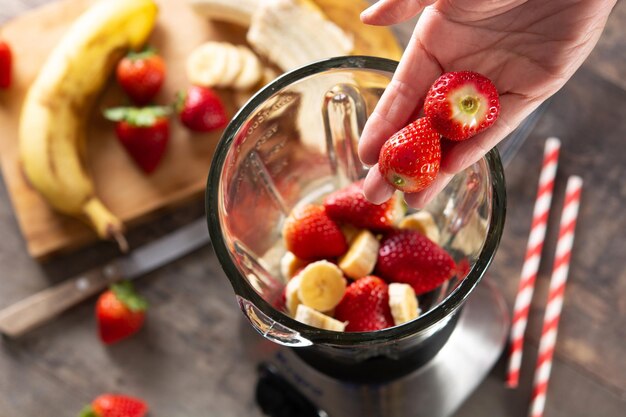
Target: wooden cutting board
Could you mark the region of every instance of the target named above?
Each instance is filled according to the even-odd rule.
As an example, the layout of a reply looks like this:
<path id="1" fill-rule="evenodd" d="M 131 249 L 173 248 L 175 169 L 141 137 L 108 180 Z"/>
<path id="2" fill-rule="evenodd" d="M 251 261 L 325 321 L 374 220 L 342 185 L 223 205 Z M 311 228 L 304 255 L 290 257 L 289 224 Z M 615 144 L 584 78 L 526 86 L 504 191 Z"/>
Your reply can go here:
<path id="1" fill-rule="evenodd" d="M 14 83 L 9 91 L 0 91 L 0 159 L 3 177 L 8 189 L 17 219 L 31 256 L 41 261 L 54 253 L 70 251 L 98 239 L 91 229 L 79 221 L 54 212 L 34 189 L 29 186 L 21 170 L 17 150 L 18 139 L 17 133 L 20 110 L 26 92 L 51 50 L 71 24 L 94 1 L 88 0 L 63 0 L 32 11 L 8 23 L 0 29 L 3 38 L 11 44 L 14 54 Z M 107 206 L 129 227 L 154 216 L 158 212 L 203 195 L 212 154 L 222 132 L 193 135 L 174 120 L 171 124 L 171 137 L 166 156 L 157 170 L 149 176 L 144 175 L 132 162 L 116 140 L 111 124 L 101 117 L 102 108 L 125 104 L 125 98 L 119 87 L 111 79 L 89 118 L 89 128 L 87 144 L 87 162 L 92 172 L 97 192 Z M 198 15 L 183 0 L 156 0 L 160 10 L 157 24 L 149 43 L 157 48 L 167 63 L 168 71 L 165 84 L 155 102 L 164 104 L 172 102 L 176 92 L 188 86 L 184 69 L 185 59 L 194 47 L 208 40 L 221 40 L 237 43 L 245 43 L 245 28 L 224 23 L 212 22 Z M 333 21 L 355 36 L 355 54 L 373 55 L 399 59 L 401 51 L 389 29 L 362 25 L 357 16 L 368 4 L 364 1 L 315 0 Z M 228 90 L 219 90 L 231 117 L 237 110 L 233 93 Z"/>

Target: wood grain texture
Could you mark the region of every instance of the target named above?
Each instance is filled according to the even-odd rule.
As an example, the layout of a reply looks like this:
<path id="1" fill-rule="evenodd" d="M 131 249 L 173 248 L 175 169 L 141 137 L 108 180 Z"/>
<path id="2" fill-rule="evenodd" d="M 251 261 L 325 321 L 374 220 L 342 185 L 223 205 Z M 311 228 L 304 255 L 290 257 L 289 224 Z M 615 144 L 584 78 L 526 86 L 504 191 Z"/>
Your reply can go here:
<path id="1" fill-rule="evenodd" d="M 504 389 L 505 368 L 503 359 L 454 417 L 496 416 L 501 417 L 525 417 L 551 266 L 559 210 L 567 176 L 575 173 L 584 176 L 585 187 L 546 410 L 546 417 L 622 417 L 626 408 L 625 351 L 626 307 L 626 278 L 624 274 L 626 192 L 623 179 L 626 174 L 626 119 L 622 110 L 626 104 L 626 87 L 610 76 L 607 68 L 622 68 L 624 49 L 619 36 L 603 35 L 598 46 L 612 52 L 599 59 L 590 59 L 553 99 L 550 107 L 506 172 L 508 203 L 506 227 L 501 246 L 489 273 L 512 305 L 524 256 L 544 140 L 549 135 L 559 136 L 563 143 L 561 161 L 555 191 L 555 204 L 532 310 L 519 390 Z M 107 349 L 97 342 L 92 299 L 18 341 L 0 340 L 0 417 L 76 415 L 85 403 L 104 391 L 113 390 L 146 397 L 152 408 L 151 416 L 188 416 L 261 417 L 253 397 L 255 366 L 241 345 L 241 331 L 249 330 L 235 303 L 231 289 L 211 249 L 206 247 L 136 281 L 139 290 L 152 304 L 146 327 L 135 338 Z M 30 259 L 12 210 L 5 184 L 0 183 L 0 308 L 115 257 L 116 250 L 101 242 L 41 265 Z M 128 236 L 132 247 L 145 243 L 202 214 L 202 202 L 193 202 L 157 220 L 135 226 Z M 0 21 L 46 0 L 1 0 Z M 614 10 L 607 27 L 623 31 L 626 18 Z M 411 30 L 411 23 L 394 28 L 404 45 Z M 624 1 L 617 4 L 616 10 L 624 10 Z"/>

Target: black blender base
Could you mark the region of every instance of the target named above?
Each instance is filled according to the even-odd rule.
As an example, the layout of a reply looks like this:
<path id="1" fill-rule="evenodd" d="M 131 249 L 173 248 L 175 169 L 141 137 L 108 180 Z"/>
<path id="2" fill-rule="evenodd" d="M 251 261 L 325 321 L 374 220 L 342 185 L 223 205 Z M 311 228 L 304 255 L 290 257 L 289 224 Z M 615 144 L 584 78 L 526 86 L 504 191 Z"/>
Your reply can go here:
<path id="1" fill-rule="evenodd" d="M 502 296 L 488 280 L 484 279 L 470 296 L 462 312 L 457 325 L 444 347 L 429 363 L 400 379 L 389 383 L 374 385 L 352 384 L 333 379 L 308 366 L 289 349 L 276 346 L 269 358 L 261 358 L 264 362 L 262 375 L 257 388 L 257 400 L 262 403 L 265 399 L 259 396 L 266 388 L 265 383 L 290 385 L 296 390 L 280 389 L 272 391 L 286 394 L 280 401 L 285 401 L 285 407 L 289 407 L 292 400 L 299 404 L 311 402 L 312 407 L 306 406 L 311 411 L 301 417 L 318 416 L 343 417 L 357 416 L 368 417 L 447 417 L 456 411 L 481 382 L 500 356 L 505 344 L 509 326 L 509 316 Z M 280 416 L 262 404 L 264 412 L 271 416 Z"/>

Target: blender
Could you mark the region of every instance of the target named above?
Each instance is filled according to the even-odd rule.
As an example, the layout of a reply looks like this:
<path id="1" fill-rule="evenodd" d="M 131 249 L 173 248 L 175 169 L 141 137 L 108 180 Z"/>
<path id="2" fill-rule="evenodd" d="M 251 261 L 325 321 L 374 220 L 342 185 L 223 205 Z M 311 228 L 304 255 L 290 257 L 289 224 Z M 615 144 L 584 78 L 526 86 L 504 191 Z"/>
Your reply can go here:
<path id="1" fill-rule="evenodd" d="M 444 417 L 454 412 L 486 375 L 501 353 L 505 343 L 509 320 L 503 297 L 486 280 L 479 284 L 496 252 L 503 229 L 505 213 L 505 189 L 502 164 L 496 149 L 461 173 L 427 206 L 441 231 L 440 245 L 462 266 L 456 276 L 437 289 L 419 297 L 421 313 L 417 320 L 375 332 L 334 332 L 302 324 L 275 307 L 286 283 L 280 272 L 280 260 L 285 251 L 280 232 L 283 222 L 295 205 L 318 201 L 325 195 L 364 176 L 367 168 L 360 163 L 356 150 L 361 130 L 396 69 L 397 62 L 375 57 L 349 56 L 319 61 L 283 75 L 260 90 L 232 119 L 215 151 L 207 185 L 207 216 L 213 248 L 234 290 L 236 299 L 250 326 L 262 336 L 243 330 L 240 342 L 261 365 L 256 397 L 265 413 L 275 416 L 361 416 Z"/>

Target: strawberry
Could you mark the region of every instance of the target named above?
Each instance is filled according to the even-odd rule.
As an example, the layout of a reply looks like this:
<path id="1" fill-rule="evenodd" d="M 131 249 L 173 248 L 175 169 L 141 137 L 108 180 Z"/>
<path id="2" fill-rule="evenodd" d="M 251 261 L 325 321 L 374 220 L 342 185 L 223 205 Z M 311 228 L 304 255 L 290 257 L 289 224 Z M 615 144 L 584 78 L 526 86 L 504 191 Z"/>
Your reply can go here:
<path id="1" fill-rule="evenodd" d="M 123 281 L 112 285 L 108 291 L 106 291 L 99 296 L 96 306 L 96 315 L 100 338 L 104 344 L 112 344 L 128 337 L 139 331 L 144 322 L 147 305 L 146 300 L 137 295 L 129 281 Z"/>
<path id="2" fill-rule="evenodd" d="M 126 93 L 134 103 L 141 106 L 150 103 L 159 91 L 164 81 L 166 72 L 166 67 L 162 58 L 151 49 L 141 52 L 131 52 L 118 63 L 116 73 L 118 82 Z"/>
<path id="3" fill-rule="evenodd" d="M 220 98 L 214 91 L 209 88 L 198 86 L 191 86 L 186 92 L 179 94 L 177 106 L 180 120 L 186 127 L 193 131 L 207 132 L 219 129 L 226 126 L 228 119 L 224 106 Z"/>
<path id="4" fill-rule="evenodd" d="M 148 174 L 154 171 L 164 155 L 169 138 L 169 122 L 166 116 L 170 113 L 167 107 L 148 107 L 142 108 L 122 107 L 105 110 L 105 118 L 117 122 L 115 130 L 119 141 L 141 169 Z"/>
<path id="5" fill-rule="evenodd" d="M 346 240 L 340 228 L 327 214 L 324 206 L 311 204 L 295 208 L 287 219 L 283 227 L 283 236 L 286 248 L 299 258 L 305 260 L 312 260 L 336 257 L 340 256 L 346 252 L 348 247 Z"/>
<path id="6" fill-rule="evenodd" d="M 11 84 L 12 74 L 12 53 L 10 48 L 8 44 L 4 41 L 0 41 L 0 88 L 5 89 L 9 88 Z"/>
<path id="7" fill-rule="evenodd" d="M 431 291 L 453 276 L 457 270 L 454 260 L 446 251 L 416 230 L 400 230 L 388 235 L 381 241 L 376 268 L 378 274 L 389 282 L 409 283 L 418 295 Z"/>
<path id="8" fill-rule="evenodd" d="M 357 280 L 350 284 L 347 288 L 343 298 L 335 308 L 335 317 L 337 320 L 347 322 L 346 331 L 351 332 L 372 331 L 379 330 L 394 326 L 394 322 L 389 305 L 388 285 L 382 279 L 375 276 L 368 276 Z"/>
<path id="9" fill-rule="evenodd" d="M 435 178 L 439 170 L 441 157 L 441 150 L 440 135 L 435 131 L 427 118 L 420 118 L 397 132 L 383 144 L 379 156 L 379 169 L 384 178 L 393 186 L 402 191 L 411 193 L 422 190 L 429 186 Z"/>
<path id="10" fill-rule="evenodd" d="M 363 186 L 364 180 L 360 180 L 327 196 L 324 200 L 324 206 L 329 217 L 340 223 L 347 223 L 359 228 L 365 228 L 374 231 L 384 231 L 391 228 L 402 219 L 406 210 L 401 197 L 399 194 L 395 194 L 387 201 L 379 205 L 373 204 L 366 199 L 363 193 Z"/>
<path id="11" fill-rule="evenodd" d="M 478 73 L 469 71 L 445 73 L 434 82 L 427 94 L 424 104 L 424 114 L 430 120 L 435 129 L 443 136 L 454 141 L 461 141 L 467 139 L 488 128 L 495 122 L 498 116 L 500 107 L 498 92 L 494 84 L 486 77 Z"/>
<path id="12" fill-rule="evenodd" d="M 80 417 L 142 417 L 146 415 L 148 411 L 148 406 L 140 399 L 130 396 L 115 394 L 104 394 L 99 396 L 81 411 Z"/>

